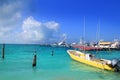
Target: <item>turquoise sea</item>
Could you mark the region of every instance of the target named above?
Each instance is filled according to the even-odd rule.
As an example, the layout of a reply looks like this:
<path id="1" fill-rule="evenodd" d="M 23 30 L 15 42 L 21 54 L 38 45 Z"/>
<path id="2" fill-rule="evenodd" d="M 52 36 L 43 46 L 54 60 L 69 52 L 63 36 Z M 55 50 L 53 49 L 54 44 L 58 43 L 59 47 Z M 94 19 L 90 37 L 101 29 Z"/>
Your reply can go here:
<path id="1" fill-rule="evenodd" d="M 68 48 L 53 47 L 36 45 L 31 45 L 25 44 L 27 45 L 13 44 L 9 44 L 5 45 L 5 56 L 4 61 L 1 57 L 1 51 L 2 45 L 0 45 L 0 80 L 120 80 L 120 73 L 103 70 L 96 68 L 83 64 L 82 64 L 71 59 L 67 53 Z M 101 52 L 90 51 L 99 58 L 104 58 L 109 59 L 120 58 L 120 51 L 99 51 Z M 37 57 L 37 66 L 33 68 L 32 66 L 33 56 L 35 49 L 37 52 L 36 51 Z M 51 54 L 51 53 L 53 49 L 54 53 L 53 57 Z"/>

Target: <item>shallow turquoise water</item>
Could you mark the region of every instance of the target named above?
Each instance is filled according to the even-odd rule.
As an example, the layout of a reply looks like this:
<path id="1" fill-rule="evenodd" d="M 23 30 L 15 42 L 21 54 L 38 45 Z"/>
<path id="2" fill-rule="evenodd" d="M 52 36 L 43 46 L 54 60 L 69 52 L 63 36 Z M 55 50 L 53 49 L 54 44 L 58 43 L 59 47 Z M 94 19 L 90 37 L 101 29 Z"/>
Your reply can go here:
<path id="1" fill-rule="evenodd" d="M 12 45 L 8 44 L 10 45 L 6 45 L 5 52 L 5 57 L 4 61 L 0 56 L 0 80 L 119 80 L 120 78 L 120 73 L 117 73 L 109 71 L 103 70 L 96 68 L 83 64 L 77 62 L 71 59 L 67 53 L 66 50 L 68 50 L 68 48 L 48 47 L 37 45 Z M 120 56 L 120 51 L 102 51 L 97 53 L 95 52 L 91 52 L 99 58 L 103 58 L 110 59 L 119 58 Z M 32 66 L 33 55 L 35 50 L 37 51 L 37 65 L 34 69 Z M 51 51 L 54 50 L 54 56 L 51 56 Z M 0 46 L 0 53 L 1 51 L 1 44 Z M 0 54 L 1 56 L 1 52 Z"/>

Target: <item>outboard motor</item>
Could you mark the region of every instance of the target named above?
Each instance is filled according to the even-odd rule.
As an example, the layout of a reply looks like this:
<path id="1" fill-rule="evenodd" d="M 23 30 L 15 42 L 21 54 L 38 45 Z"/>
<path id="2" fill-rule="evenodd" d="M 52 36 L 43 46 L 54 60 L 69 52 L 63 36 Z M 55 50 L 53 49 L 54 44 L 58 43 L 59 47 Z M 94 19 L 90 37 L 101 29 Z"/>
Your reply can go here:
<path id="1" fill-rule="evenodd" d="M 119 60 L 117 59 L 113 59 L 111 62 L 112 66 L 115 67 L 115 66 Z"/>
<path id="2" fill-rule="evenodd" d="M 111 63 L 112 67 L 115 68 L 115 71 L 118 72 L 120 71 L 120 60 L 118 59 L 113 59 Z"/>

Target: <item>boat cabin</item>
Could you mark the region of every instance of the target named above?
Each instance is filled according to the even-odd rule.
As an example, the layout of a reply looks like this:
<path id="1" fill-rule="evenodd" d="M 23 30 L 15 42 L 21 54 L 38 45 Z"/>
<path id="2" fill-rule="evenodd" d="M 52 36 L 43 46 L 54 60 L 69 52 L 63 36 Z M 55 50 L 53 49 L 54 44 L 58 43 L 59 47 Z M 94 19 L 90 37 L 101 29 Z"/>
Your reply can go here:
<path id="1" fill-rule="evenodd" d="M 104 48 L 110 48 L 113 43 L 111 42 L 100 41 L 99 44 L 98 42 L 99 47 Z"/>

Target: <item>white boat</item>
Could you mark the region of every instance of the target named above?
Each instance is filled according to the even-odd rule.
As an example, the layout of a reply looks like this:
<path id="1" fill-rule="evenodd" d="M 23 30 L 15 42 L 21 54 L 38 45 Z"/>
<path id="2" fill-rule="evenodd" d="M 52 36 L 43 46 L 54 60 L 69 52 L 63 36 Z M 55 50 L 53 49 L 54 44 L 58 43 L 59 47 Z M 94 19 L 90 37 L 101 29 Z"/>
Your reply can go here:
<path id="1" fill-rule="evenodd" d="M 58 43 L 57 42 L 53 44 L 52 45 L 52 46 L 61 47 L 69 47 L 71 46 L 67 44 L 66 39 L 66 35 L 63 40 Z"/>

